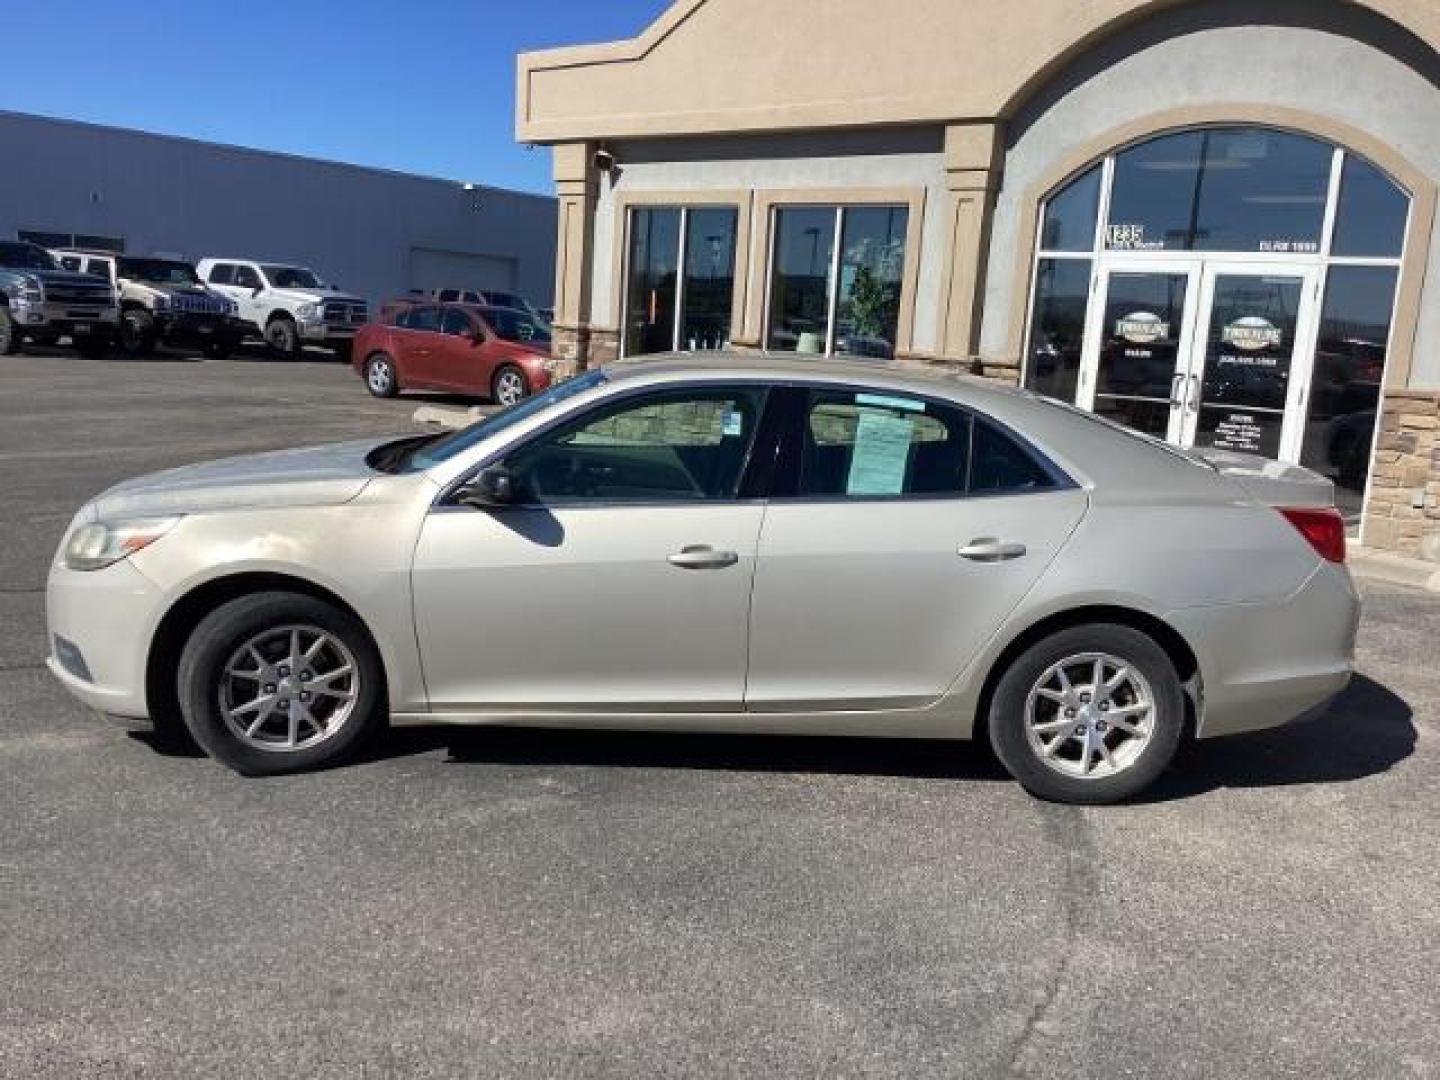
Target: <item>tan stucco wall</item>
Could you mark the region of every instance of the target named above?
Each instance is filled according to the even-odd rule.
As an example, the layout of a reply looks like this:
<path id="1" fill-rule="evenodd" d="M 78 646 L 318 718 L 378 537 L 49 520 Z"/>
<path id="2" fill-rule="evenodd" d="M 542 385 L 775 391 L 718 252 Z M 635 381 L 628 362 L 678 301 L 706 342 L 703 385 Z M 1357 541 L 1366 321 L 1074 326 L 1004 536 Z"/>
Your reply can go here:
<path id="1" fill-rule="evenodd" d="M 633 40 L 521 54 L 518 67 L 517 134 L 522 141 L 548 142 L 565 140 L 754 131 L 1007 117 L 1051 71 L 1112 30 L 1181 0 L 904 0 L 879 8 L 870 0 L 678 0 L 649 29 Z M 1356 0 L 1357 4 L 1392 19 L 1435 48 L 1440 48 L 1440 4 L 1433 0 Z"/>

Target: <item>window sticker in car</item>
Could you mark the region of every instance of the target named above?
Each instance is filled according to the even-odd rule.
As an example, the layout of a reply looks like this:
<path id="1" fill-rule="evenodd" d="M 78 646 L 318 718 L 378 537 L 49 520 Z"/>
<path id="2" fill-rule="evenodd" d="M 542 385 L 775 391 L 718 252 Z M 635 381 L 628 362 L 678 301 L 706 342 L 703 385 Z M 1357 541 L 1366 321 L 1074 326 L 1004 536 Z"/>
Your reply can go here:
<path id="1" fill-rule="evenodd" d="M 726 437 L 739 436 L 743 434 L 743 414 L 737 410 L 730 410 L 724 414 L 722 422 L 722 436 Z"/>
<path id="2" fill-rule="evenodd" d="M 903 492 L 914 424 L 910 418 L 883 412 L 864 410 L 859 414 L 847 483 L 846 493 L 852 495 L 897 495 Z"/>
<path id="3" fill-rule="evenodd" d="M 914 412 L 924 412 L 926 407 L 924 402 L 909 398 L 870 394 L 857 394 L 855 400 L 858 405 L 866 405 L 897 409 Z"/>

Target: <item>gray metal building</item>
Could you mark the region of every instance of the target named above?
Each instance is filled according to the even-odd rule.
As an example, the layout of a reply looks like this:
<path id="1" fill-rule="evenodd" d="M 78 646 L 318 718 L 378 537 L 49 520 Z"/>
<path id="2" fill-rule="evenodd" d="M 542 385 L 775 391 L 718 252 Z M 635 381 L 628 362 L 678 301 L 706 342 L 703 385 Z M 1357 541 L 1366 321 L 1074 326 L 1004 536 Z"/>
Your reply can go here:
<path id="1" fill-rule="evenodd" d="M 0 112 L 0 239 L 30 238 L 49 246 L 107 247 L 135 254 L 161 254 L 196 259 L 210 254 L 308 264 L 337 286 L 375 302 L 411 289 L 450 285 L 517 290 L 539 306 L 549 304 L 554 288 L 556 200 L 552 197 L 51 118 Z"/>

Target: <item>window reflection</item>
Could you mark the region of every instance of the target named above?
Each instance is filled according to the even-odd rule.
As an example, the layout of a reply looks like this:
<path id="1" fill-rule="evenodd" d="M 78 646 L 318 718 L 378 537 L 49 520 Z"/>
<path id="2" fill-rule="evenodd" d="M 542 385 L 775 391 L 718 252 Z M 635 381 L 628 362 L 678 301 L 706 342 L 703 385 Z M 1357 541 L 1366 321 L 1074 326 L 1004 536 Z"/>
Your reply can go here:
<path id="1" fill-rule="evenodd" d="M 680 210 L 675 208 L 640 208 L 631 211 L 630 223 L 624 352 L 629 356 L 667 351 L 673 348 L 676 289 L 676 277 L 680 232 Z"/>
<path id="2" fill-rule="evenodd" d="M 1045 251 L 1088 252 L 1094 248 L 1095 230 L 1103 171 L 1100 166 L 1095 166 L 1061 190 L 1047 203 L 1041 233 L 1041 249 Z"/>
<path id="3" fill-rule="evenodd" d="M 903 207 L 860 207 L 845 210 L 839 274 L 839 296 L 836 320 L 836 351 L 851 355 L 889 358 L 893 356 L 899 316 L 908 210 Z"/>
<path id="4" fill-rule="evenodd" d="M 1332 248 L 1333 253 L 1340 256 L 1401 257 L 1410 203 L 1407 195 L 1373 165 L 1352 155 L 1347 155 L 1342 174 L 1341 189 Z"/>
<path id="5" fill-rule="evenodd" d="M 775 234 L 767 348 L 774 350 L 819 353 L 826 352 L 830 299 L 830 275 L 835 239 L 835 212 L 833 208 L 802 207 L 777 209 L 775 213 Z"/>
<path id="6" fill-rule="evenodd" d="M 1304 136 L 1258 128 L 1214 128 L 1163 136 L 1123 151 L 1116 156 L 1114 187 L 1105 244 L 1112 250 L 1193 250 L 1317 254 L 1320 248 L 1333 152 L 1328 145 Z"/>
<path id="7" fill-rule="evenodd" d="M 1337 496 L 1343 508 L 1357 513 L 1363 496 L 1388 348 L 1398 272 L 1395 268 L 1339 266 L 1329 270 L 1310 394 L 1310 407 L 1305 430 L 1302 463 L 1333 478 L 1337 486 Z"/>
<path id="8" fill-rule="evenodd" d="M 698 208 L 689 211 L 686 232 L 685 278 L 682 299 L 683 310 L 679 348 L 691 351 L 722 349 L 728 344 L 731 332 L 732 299 L 734 292 L 736 235 L 738 212 L 732 208 Z"/>
<path id="9" fill-rule="evenodd" d="M 1026 386 L 1033 391 L 1068 402 L 1075 401 L 1091 276 L 1091 261 L 1087 259 L 1042 259 L 1038 267 L 1028 355 Z"/>

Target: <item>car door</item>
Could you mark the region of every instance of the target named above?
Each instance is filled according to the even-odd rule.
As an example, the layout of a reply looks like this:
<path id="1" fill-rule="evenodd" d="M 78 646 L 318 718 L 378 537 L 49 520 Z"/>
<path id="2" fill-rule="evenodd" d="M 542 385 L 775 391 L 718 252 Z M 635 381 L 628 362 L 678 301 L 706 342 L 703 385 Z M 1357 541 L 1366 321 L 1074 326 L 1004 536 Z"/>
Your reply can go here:
<path id="1" fill-rule="evenodd" d="M 444 388 L 464 393 L 485 395 L 489 393 L 488 366 L 485 336 L 473 316 L 461 308 L 451 307 L 442 311 L 441 338 L 437 345 L 438 355 L 437 365 L 444 380 Z"/>
<path id="2" fill-rule="evenodd" d="M 640 391 L 593 405 L 582 415 L 528 439 L 502 459 L 515 491 L 514 504 L 481 510 L 442 499 L 424 522 L 412 569 L 415 619 L 431 706 L 437 713 L 552 710 L 625 715 L 743 710 L 749 603 L 763 503 L 738 495 L 766 398 L 763 387 L 711 386 Z"/>
<path id="3" fill-rule="evenodd" d="M 956 404 L 886 390 L 818 388 L 787 391 L 784 406 L 787 438 L 760 541 L 752 609 L 747 705 L 752 712 L 915 707 L 938 699 L 1028 591 L 1078 524 L 1087 506 L 1087 495 L 1010 432 Z"/>
<path id="4" fill-rule="evenodd" d="M 447 389 L 444 379 L 443 350 L 445 341 L 441 332 L 441 309 L 434 305 L 419 305 L 407 312 L 396 336 L 397 359 L 402 384 L 415 388 Z"/>
<path id="5" fill-rule="evenodd" d="M 226 292 L 237 304 L 241 318 L 253 324 L 258 328 L 264 329 L 269 313 L 264 280 L 255 266 L 248 264 L 236 264 L 234 274 L 234 285 Z"/>

